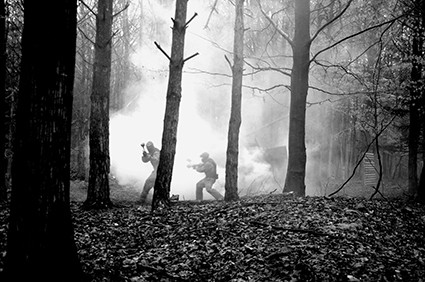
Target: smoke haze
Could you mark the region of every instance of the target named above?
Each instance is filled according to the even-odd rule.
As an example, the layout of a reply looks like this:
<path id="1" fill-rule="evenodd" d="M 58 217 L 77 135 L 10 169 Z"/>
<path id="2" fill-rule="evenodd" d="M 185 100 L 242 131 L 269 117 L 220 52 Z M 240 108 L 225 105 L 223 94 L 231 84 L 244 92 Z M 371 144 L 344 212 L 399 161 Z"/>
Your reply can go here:
<path id="1" fill-rule="evenodd" d="M 214 25 L 214 21 L 227 21 L 230 27 L 216 32 L 204 28 L 209 14 L 209 7 L 202 6 L 202 1 L 191 1 L 188 6 L 187 20 L 189 20 L 195 12 L 199 15 L 190 23 L 187 29 L 185 43 L 185 58 L 197 52 L 201 54 L 185 63 L 182 84 L 182 95 L 177 136 L 176 152 L 170 194 L 180 194 L 180 199 L 195 199 L 195 183 L 205 176 L 187 167 L 188 159 L 193 163 L 200 163 L 200 154 L 205 151 L 217 162 L 219 178 L 214 187 L 224 195 L 224 186 L 228 123 L 230 115 L 231 85 L 231 78 L 210 74 L 217 73 L 231 74 L 230 69 L 224 57 L 226 54 L 231 61 L 233 57 L 224 50 L 233 50 L 233 15 L 219 14 L 212 17 L 210 24 Z M 174 7 L 167 9 L 151 2 L 162 12 L 156 13 L 156 17 L 163 17 L 162 22 L 166 23 L 158 29 L 164 33 L 136 50 L 131 58 L 132 64 L 139 68 L 143 76 L 142 80 L 129 86 L 124 94 L 128 98 L 127 105 L 122 111 L 112 114 L 110 121 L 110 142 L 111 172 L 121 184 L 130 184 L 141 190 L 145 180 L 153 169 L 150 163 L 142 163 L 141 158 L 142 149 L 140 144 L 151 140 L 160 150 L 168 79 L 168 59 L 154 46 L 153 41 L 157 41 L 168 54 L 171 49 L 171 22 L 170 17 L 174 17 Z M 254 183 L 262 183 L 262 188 L 268 180 L 268 186 L 276 186 L 271 175 L 269 164 L 264 161 L 261 150 L 246 146 L 249 141 L 243 137 L 261 124 L 261 109 L 264 103 L 259 99 L 244 98 L 242 104 L 242 122 L 239 149 L 239 192 L 247 192 L 253 188 Z M 213 199 L 210 195 L 204 191 L 204 199 Z M 219 42 L 220 47 L 215 46 L 211 41 Z M 198 73 L 199 68 L 210 73 Z"/>

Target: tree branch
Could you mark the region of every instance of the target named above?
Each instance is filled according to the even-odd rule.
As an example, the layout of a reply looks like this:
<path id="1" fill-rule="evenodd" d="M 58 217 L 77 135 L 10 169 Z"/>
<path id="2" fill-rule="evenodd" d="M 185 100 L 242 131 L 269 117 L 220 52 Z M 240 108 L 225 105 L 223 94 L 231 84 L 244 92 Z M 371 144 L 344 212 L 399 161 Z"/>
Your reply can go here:
<path id="1" fill-rule="evenodd" d="M 183 64 L 184 63 L 194 57 L 200 54 L 198 52 L 194 54 L 183 60 Z"/>
<path id="2" fill-rule="evenodd" d="M 125 6 L 124 6 L 122 10 L 118 11 L 117 13 L 112 16 L 113 18 L 117 16 L 129 7 L 129 6 L 130 5 L 128 1 Z"/>
<path id="3" fill-rule="evenodd" d="M 95 17 L 97 15 L 92 8 L 87 5 L 84 1 L 80 0 L 81 5 L 82 3 Z"/>
<path id="4" fill-rule="evenodd" d="M 78 29 L 84 37 L 94 45 L 95 45 L 95 42 L 88 37 L 82 29 L 78 27 Z"/>
<path id="5" fill-rule="evenodd" d="M 198 14 L 195 12 L 191 19 L 189 21 L 188 20 L 184 26 L 186 28 L 189 24 Z"/>
<path id="6" fill-rule="evenodd" d="M 256 67 L 250 63 L 246 61 L 244 62 L 253 69 L 255 70 L 264 71 L 273 71 L 278 72 L 286 76 L 291 77 L 291 74 L 288 72 L 282 70 L 278 68 L 270 67 Z"/>
<path id="7" fill-rule="evenodd" d="M 376 25 L 370 27 L 345 37 L 331 45 L 319 51 L 314 55 L 310 61 L 310 63 L 314 61 L 320 54 L 325 52 L 330 49 L 349 39 L 353 38 L 359 35 L 369 31 L 376 28 L 389 24 L 392 24 L 399 19 L 405 15 L 400 15 L 400 16 Z"/>
<path id="8" fill-rule="evenodd" d="M 349 0 L 349 1 L 342 11 L 332 19 L 323 25 L 323 26 L 319 28 L 311 39 L 310 42 L 313 42 L 315 40 L 322 30 L 329 26 L 344 14 L 349 7 L 353 1 L 354 0 Z"/>
<path id="9" fill-rule="evenodd" d="M 232 70 L 232 74 L 233 72 L 233 67 L 230 61 L 226 55 L 224 55 L 225 58 L 229 65 L 231 70 Z"/>
<path id="10" fill-rule="evenodd" d="M 393 116 L 391 120 L 386 124 L 368 145 L 362 156 L 354 168 L 352 173 L 348 179 L 335 191 L 328 195 L 330 197 L 336 194 L 343 189 L 346 184 L 353 178 L 357 169 L 360 165 L 364 158 L 365 158 L 366 154 L 371 146 L 375 141 L 386 129 L 393 121 L 396 117 L 397 116 Z"/>
<path id="11" fill-rule="evenodd" d="M 272 19 L 268 16 L 262 8 L 261 4 L 259 0 L 257 0 L 258 5 L 259 3 L 260 10 L 263 15 L 276 30 L 291 46 L 291 47 L 295 47 L 293 45 L 293 42 L 286 33 L 279 29 Z"/>
<path id="12" fill-rule="evenodd" d="M 218 0 L 215 0 L 215 1 L 212 7 L 210 12 L 206 23 L 204 27 L 204 29 L 207 29 L 208 27 L 209 22 L 211 18 L 213 12 L 216 11 L 216 7 Z"/>
<path id="13" fill-rule="evenodd" d="M 154 43 L 159 50 L 170 60 L 168 61 L 171 61 L 171 57 L 163 50 L 159 44 L 155 41 Z"/>

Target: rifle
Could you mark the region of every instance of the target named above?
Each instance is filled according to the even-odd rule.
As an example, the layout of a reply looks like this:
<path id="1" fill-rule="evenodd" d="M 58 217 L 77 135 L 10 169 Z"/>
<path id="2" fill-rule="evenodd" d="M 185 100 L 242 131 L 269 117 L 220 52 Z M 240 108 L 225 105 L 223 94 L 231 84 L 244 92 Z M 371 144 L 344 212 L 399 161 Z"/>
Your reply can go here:
<path id="1" fill-rule="evenodd" d="M 199 169 L 197 168 L 199 167 L 203 164 L 191 164 L 191 160 L 189 159 L 186 160 L 190 163 L 187 164 L 187 168 Z"/>

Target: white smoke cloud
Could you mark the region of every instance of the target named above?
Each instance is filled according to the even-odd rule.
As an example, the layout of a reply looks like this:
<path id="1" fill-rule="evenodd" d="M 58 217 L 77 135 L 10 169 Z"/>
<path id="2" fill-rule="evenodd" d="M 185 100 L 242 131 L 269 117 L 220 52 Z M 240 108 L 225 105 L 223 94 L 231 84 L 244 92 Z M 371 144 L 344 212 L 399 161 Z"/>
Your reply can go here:
<path id="1" fill-rule="evenodd" d="M 152 45 L 143 45 L 134 53 L 131 59 L 133 64 L 139 67 L 145 78 L 137 84 L 132 85 L 126 89 L 125 97 L 135 97 L 130 105 L 122 111 L 111 116 L 110 125 L 110 142 L 111 172 L 121 184 L 128 184 L 135 185 L 141 191 L 144 181 L 152 170 L 152 166 L 141 162 L 141 144 L 151 140 L 160 149 L 162 133 L 168 77 L 168 59 L 156 48 L 152 41 Z M 227 142 L 227 128 L 217 129 L 202 118 L 198 110 L 199 106 L 199 97 L 210 91 L 216 91 L 222 93 L 217 98 L 228 97 L 227 103 L 230 108 L 231 90 L 231 79 L 226 78 L 227 86 L 211 90 L 206 86 L 212 83 L 212 78 L 207 75 L 196 75 L 184 73 L 182 84 L 182 97 L 180 107 L 176 152 L 170 194 L 180 194 L 180 199 L 195 199 L 195 183 L 202 179 L 204 175 L 186 167 L 189 158 L 194 164 L 200 161 L 199 155 L 204 151 L 209 152 L 212 158 L 217 161 L 219 178 L 214 187 L 224 195 L 225 166 Z M 199 15 L 191 22 L 187 30 L 185 44 L 185 58 L 199 51 L 200 55 L 186 62 L 184 69 L 195 67 L 199 69 L 218 69 L 224 73 L 229 73 L 230 69 L 224 58 L 225 52 L 221 49 L 214 48 L 208 40 L 209 32 L 203 28 L 209 14 L 208 8 L 199 1 L 190 1 L 188 7 L 188 20 L 196 11 Z M 260 156 L 262 152 L 257 149 L 247 149 L 244 145 L 244 140 L 241 135 L 239 161 L 240 173 L 239 178 L 240 190 L 246 190 L 257 179 L 271 178 L 270 165 L 263 161 Z M 222 46 L 229 48 L 233 43 L 233 29 L 229 27 L 227 36 L 224 32 L 220 33 Z M 170 16 L 174 16 L 174 9 L 166 10 L 162 7 L 161 15 L 169 20 Z M 241 134 L 250 130 L 252 123 L 246 120 L 242 122 Z M 170 42 L 158 42 L 167 54 L 171 48 Z M 223 109 L 222 115 L 226 115 L 225 119 L 229 120 L 230 109 Z M 204 200 L 213 198 L 204 190 Z M 243 120 L 253 114 L 244 113 Z M 171 29 L 167 30 L 171 39 Z M 253 116 L 258 119 L 258 114 Z"/>

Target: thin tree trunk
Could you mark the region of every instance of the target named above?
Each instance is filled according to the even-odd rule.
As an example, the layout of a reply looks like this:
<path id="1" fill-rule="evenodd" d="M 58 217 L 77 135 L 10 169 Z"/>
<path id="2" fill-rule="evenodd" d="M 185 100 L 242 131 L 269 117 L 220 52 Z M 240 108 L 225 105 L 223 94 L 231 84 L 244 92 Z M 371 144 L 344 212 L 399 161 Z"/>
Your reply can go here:
<path id="1" fill-rule="evenodd" d="M 89 177 L 89 138 L 90 116 L 91 107 L 90 104 L 92 84 L 92 80 L 89 74 L 93 72 L 93 67 L 87 62 L 92 62 L 94 55 L 93 49 L 89 47 L 92 46 L 86 42 L 83 44 L 84 52 L 84 57 L 82 61 L 82 84 L 81 103 L 82 121 L 81 125 L 82 127 L 79 146 L 78 149 L 79 156 L 78 163 L 79 170 L 78 174 L 81 179 L 88 181 Z"/>
<path id="2" fill-rule="evenodd" d="M 107 208 L 111 206 L 109 184 L 110 161 L 109 150 L 109 111 L 111 64 L 112 30 L 113 0 L 99 0 L 98 5 L 98 10 L 96 18 L 96 36 L 92 91 L 91 96 L 91 104 L 90 127 L 89 135 L 90 159 L 89 182 L 86 201 L 84 203 L 84 208 Z"/>
<path id="3" fill-rule="evenodd" d="M 73 111 L 72 142 L 73 149 L 77 152 L 71 155 L 71 160 L 75 174 L 73 177 L 84 181 L 88 180 L 88 157 L 87 151 L 89 128 L 90 102 L 90 87 L 91 81 L 89 77 L 91 68 L 88 62 L 91 62 L 93 55 L 92 57 L 91 43 L 83 37 L 82 41 L 77 39 L 78 49 L 77 64 L 79 66 L 80 73 L 76 73 L 74 92 L 74 102 L 73 106 L 75 110 Z M 84 15 L 86 12 L 86 6 L 80 5 L 79 10 L 79 14 Z M 88 24 L 78 26 L 84 33 L 88 32 L 87 28 Z"/>
<path id="4" fill-rule="evenodd" d="M 376 152 L 378 161 L 378 179 L 376 184 L 374 193 L 371 195 L 370 199 L 372 199 L 379 191 L 381 184 L 383 175 L 382 170 L 382 163 L 380 149 L 379 142 L 379 138 L 376 138 L 375 143 Z"/>
<path id="5" fill-rule="evenodd" d="M 73 90 L 76 44 L 76 20 L 77 0 L 58 1 L 54 0 L 39 2 L 29 0 L 24 2 L 25 13 L 24 18 L 24 28 L 22 40 L 22 58 L 20 82 L 16 121 L 16 136 L 14 144 L 15 151 L 12 168 L 12 194 L 8 237 L 6 265 L 6 281 L 82 281 L 82 269 L 79 262 L 74 238 L 69 199 L 70 179 L 70 144 Z"/>
<path id="6" fill-rule="evenodd" d="M 408 147 L 409 145 L 408 171 L 409 181 L 408 190 L 411 195 L 416 195 L 418 187 L 417 164 L 418 157 L 417 156 L 418 152 L 420 124 L 419 111 L 420 94 L 420 90 L 417 83 L 420 83 L 422 69 L 420 61 L 417 59 L 421 57 L 420 35 L 414 31 L 413 39 L 412 44 L 412 58 L 411 81 L 413 85 L 411 87 L 410 94 L 411 98 L 409 110 L 409 128 Z"/>
<path id="7" fill-rule="evenodd" d="M 186 26 L 187 0 L 177 0 L 172 34 L 172 47 L 169 68 L 169 77 L 166 100 L 166 105 L 163 130 L 161 151 L 160 158 L 154 190 L 152 205 L 152 211 L 169 206 L 169 194 L 172 177 L 174 161 L 176 151 L 177 135 L 177 131 L 182 88 L 182 76 L 184 60 L 184 45 Z"/>
<path id="8" fill-rule="evenodd" d="M 6 39 L 7 41 L 6 31 L 5 4 L 4 0 L 1 0 L 0 7 L 0 69 L 0 202 L 8 200 L 7 199 L 6 172 L 7 172 L 7 160 L 5 156 L 6 134 L 5 124 L 6 116 L 6 89 L 5 85 L 6 65 Z"/>
<path id="9" fill-rule="evenodd" d="M 140 10 L 140 14 L 139 23 L 140 25 L 139 30 L 138 41 L 138 45 L 141 46 L 143 45 L 143 36 L 144 18 L 144 8 L 143 4 L 144 0 L 139 0 Z"/>
<path id="10" fill-rule="evenodd" d="M 425 112 L 424 114 L 425 108 L 425 94 L 422 90 L 421 104 L 422 102 L 422 116 L 421 123 L 423 136 L 422 137 L 422 156 L 423 164 L 419 182 L 417 189 L 417 199 L 423 203 L 425 202 Z M 425 34 L 425 1 L 422 0 L 418 10 L 420 11 L 420 18 L 419 20 L 421 24 L 419 26 L 420 33 L 419 34 L 419 42 L 418 46 L 420 51 L 418 52 L 422 54 L 421 58 L 421 62 L 423 62 L 425 55 L 423 54 L 424 50 L 423 44 L 424 44 L 425 37 L 424 32 Z M 423 68 L 423 64 L 421 64 L 420 67 L 421 82 L 419 86 L 423 89 L 424 84 L 422 74 Z"/>
<path id="11" fill-rule="evenodd" d="M 330 114 L 329 112 L 330 118 L 328 119 L 330 126 L 330 130 L 328 138 L 329 138 L 329 142 L 328 159 L 327 167 L 328 173 L 327 175 L 328 179 L 332 177 L 335 174 L 333 173 L 334 167 L 333 163 L 334 155 L 334 149 L 335 145 L 334 138 L 334 131 L 335 133 L 334 126 L 334 120 L 335 116 L 332 107 L 330 107 Z"/>
<path id="12" fill-rule="evenodd" d="M 229 124 L 226 166 L 225 193 L 225 201 L 231 201 L 238 200 L 238 165 L 239 143 L 239 136 L 241 121 L 242 79 L 243 81 L 243 57 L 244 35 L 244 19 L 243 15 L 244 5 L 244 0 L 236 0 L 235 11 L 234 42 L 234 64 L 232 67 L 232 75 L 233 79 L 232 84 L 232 95 L 231 112 Z"/>
<path id="13" fill-rule="evenodd" d="M 309 56 L 311 40 L 310 39 L 310 0 L 295 0 L 295 31 L 293 43 L 293 63 L 291 77 L 291 94 L 289 124 L 288 153 L 288 164 L 287 173 L 284 190 L 286 192 L 292 191 L 299 196 L 305 196 L 305 182 L 306 160 L 305 133 L 306 105 L 306 101 L 308 92 L 309 68 Z"/>

